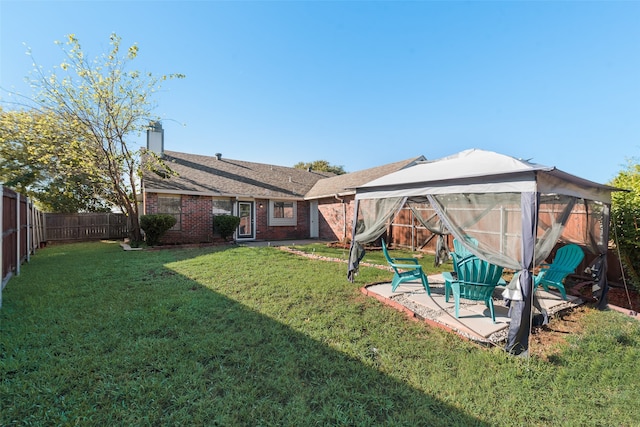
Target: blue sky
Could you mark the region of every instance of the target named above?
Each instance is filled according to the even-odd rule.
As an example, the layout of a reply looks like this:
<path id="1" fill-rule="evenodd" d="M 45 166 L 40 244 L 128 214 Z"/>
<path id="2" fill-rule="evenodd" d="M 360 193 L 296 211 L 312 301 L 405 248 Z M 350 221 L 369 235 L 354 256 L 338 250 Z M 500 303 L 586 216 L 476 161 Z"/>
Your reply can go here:
<path id="1" fill-rule="evenodd" d="M 125 46 L 137 43 L 141 51 L 132 68 L 157 74 L 184 73 L 187 79 L 166 82 L 154 113 L 163 118 L 166 149 L 208 155 L 219 152 L 228 158 L 290 166 L 300 161 L 326 160 L 351 172 L 421 155 L 434 159 L 474 147 L 523 158 L 603 183 L 613 179 L 630 158 L 640 157 L 640 2 L 514 1 L 137 1 L 0 1 L 0 87 L 29 95 L 24 79 L 32 68 L 25 46 L 30 47 L 38 64 L 49 70 L 64 58 L 55 42 L 74 32 L 91 59 L 107 51 L 109 34 L 116 32 Z"/>

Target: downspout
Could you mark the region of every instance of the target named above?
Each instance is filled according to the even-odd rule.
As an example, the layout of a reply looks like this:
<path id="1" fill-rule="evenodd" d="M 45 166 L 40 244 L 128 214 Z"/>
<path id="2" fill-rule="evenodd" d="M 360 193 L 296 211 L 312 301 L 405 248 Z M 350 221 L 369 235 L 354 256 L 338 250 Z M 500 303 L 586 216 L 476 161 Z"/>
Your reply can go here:
<path id="1" fill-rule="evenodd" d="M 343 237 L 342 242 L 346 241 L 347 226 L 346 219 L 346 207 L 345 200 L 338 197 L 338 194 L 334 194 L 334 198 L 337 200 L 341 202 L 343 209 Z"/>

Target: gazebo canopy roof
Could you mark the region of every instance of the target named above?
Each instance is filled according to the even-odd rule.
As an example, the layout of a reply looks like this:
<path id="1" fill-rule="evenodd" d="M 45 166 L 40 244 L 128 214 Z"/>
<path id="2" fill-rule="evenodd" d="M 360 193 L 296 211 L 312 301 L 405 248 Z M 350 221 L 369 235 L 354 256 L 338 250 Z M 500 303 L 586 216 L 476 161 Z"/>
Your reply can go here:
<path id="1" fill-rule="evenodd" d="M 471 193 L 526 192 L 536 192 L 568 195 L 610 204 L 610 195 L 616 188 L 596 183 L 567 173 L 552 167 L 540 165 L 494 152 L 477 149 L 469 149 L 453 155 L 432 161 L 423 162 L 411 167 L 390 174 L 364 184 L 356 189 L 359 198 L 377 198 L 405 196 L 409 197 L 430 194 Z"/>

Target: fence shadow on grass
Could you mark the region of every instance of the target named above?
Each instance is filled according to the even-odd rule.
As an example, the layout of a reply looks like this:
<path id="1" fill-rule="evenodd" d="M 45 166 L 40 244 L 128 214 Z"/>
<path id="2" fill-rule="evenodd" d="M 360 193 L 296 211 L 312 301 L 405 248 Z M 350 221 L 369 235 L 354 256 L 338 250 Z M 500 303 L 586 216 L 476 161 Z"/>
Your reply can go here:
<path id="1" fill-rule="evenodd" d="M 214 413 L 226 415 L 223 424 L 250 425 L 262 424 L 269 425 L 386 425 L 390 424 L 413 425 L 483 425 L 478 420 L 461 413 L 451 406 L 388 376 L 362 363 L 276 321 L 249 309 L 219 294 L 213 293 L 206 297 L 217 307 L 219 315 L 212 319 L 206 339 L 210 344 L 186 361 L 201 366 L 208 382 L 212 385 L 204 399 L 222 399 Z"/>
<path id="2" fill-rule="evenodd" d="M 79 275 L 73 274 L 74 263 L 65 257 L 53 257 L 48 261 L 57 265 L 64 280 L 49 279 L 47 286 L 40 286 L 38 276 L 22 275 L 22 282 L 11 287 L 2 313 L 4 349 L 8 362 L 3 369 L 0 395 L 11 410 L 0 413 L 0 424 L 45 421 L 54 424 L 88 423 L 95 425 L 164 425 L 186 423 L 190 425 L 430 425 L 489 425 L 428 394 L 420 391 L 375 369 L 375 360 L 369 365 L 357 360 L 166 267 L 167 258 L 188 258 L 183 254 L 141 258 L 141 265 L 133 265 L 114 251 L 110 261 L 131 270 L 145 265 L 142 280 L 135 282 L 122 269 L 120 275 L 110 275 L 94 265 L 101 259 L 97 256 L 92 267 L 103 276 L 92 277 L 87 267 Z M 104 286 L 104 275 L 110 279 L 110 286 Z M 41 269 L 34 261 L 30 269 Z"/>

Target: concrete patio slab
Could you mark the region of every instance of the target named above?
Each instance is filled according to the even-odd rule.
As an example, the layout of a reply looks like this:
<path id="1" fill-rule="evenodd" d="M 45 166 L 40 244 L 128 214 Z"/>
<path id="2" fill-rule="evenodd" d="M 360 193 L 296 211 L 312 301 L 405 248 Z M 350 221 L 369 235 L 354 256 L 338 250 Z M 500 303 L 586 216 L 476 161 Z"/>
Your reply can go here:
<path id="1" fill-rule="evenodd" d="M 363 293 L 372 296 L 393 307 L 406 313 L 412 317 L 426 322 L 432 325 L 453 331 L 467 338 L 478 342 L 489 343 L 503 343 L 507 337 L 510 320 L 508 316 L 508 309 L 501 298 L 502 288 L 496 288 L 493 298 L 496 323 L 492 322 L 489 310 L 484 303 L 462 299 L 460 303 L 459 318 L 455 317 L 454 301 L 453 297 L 446 303 L 444 293 L 444 282 L 441 274 L 428 276 L 430 286 L 431 296 L 427 294 L 419 281 L 403 283 L 392 293 L 390 283 L 379 283 L 366 286 L 362 289 Z M 547 292 L 542 289 L 536 289 L 536 296 L 541 306 L 551 317 L 558 312 L 584 303 L 580 298 L 568 295 L 567 301 L 563 300 L 560 295 L 553 292 Z"/>
<path id="2" fill-rule="evenodd" d="M 453 310 L 454 306 L 453 298 L 448 302 L 445 301 L 444 295 L 441 295 L 434 293 L 430 297 L 425 293 L 420 294 L 414 294 L 408 297 L 411 300 L 430 309 L 435 310 L 442 310 L 446 311 Z"/>

